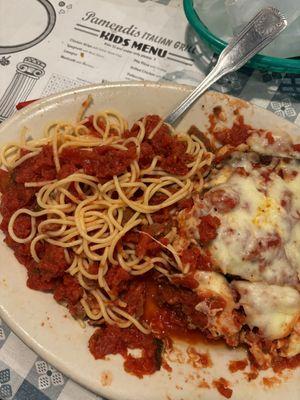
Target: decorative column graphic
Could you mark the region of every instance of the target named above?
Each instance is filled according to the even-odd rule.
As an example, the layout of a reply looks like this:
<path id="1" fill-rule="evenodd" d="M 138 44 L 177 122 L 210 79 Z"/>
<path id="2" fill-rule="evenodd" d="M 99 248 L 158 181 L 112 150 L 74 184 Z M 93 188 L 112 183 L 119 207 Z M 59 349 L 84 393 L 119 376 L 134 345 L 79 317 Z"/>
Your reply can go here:
<path id="1" fill-rule="evenodd" d="M 16 104 L 22 101 L 25 101 L 32 90 L 38 79 L 43 76 L 45 72 L 44 69 L 47 65 L 45 63 L 35 58 L 31 57 L 25 57 L 23 61 L 18 64 L 17 65 L 16 73 L 13 78 L 0 101 L 0 122 L 4 121 L 7 118 L 14 113 Z"/>

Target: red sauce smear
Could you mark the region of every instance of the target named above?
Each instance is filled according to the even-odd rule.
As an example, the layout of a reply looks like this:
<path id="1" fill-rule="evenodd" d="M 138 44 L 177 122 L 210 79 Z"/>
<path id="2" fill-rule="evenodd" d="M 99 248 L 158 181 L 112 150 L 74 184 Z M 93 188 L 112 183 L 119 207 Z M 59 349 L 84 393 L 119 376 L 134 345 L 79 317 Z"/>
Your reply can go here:
<path id="1" fill-rule="evenodd" d="M 275 142 L 275 140 L 271 132 L 267 132 L 266 135 L 267 140 L 270 145 L 274 144 Z"/>
<path id="2" fill-rule="evenodd" d="M 191 323 L 200 328 L 206 325 L 207 321 L 207 317 L 194 309 L 199 300 L 198 296 L 193 291 L 181 287 L 177 287 L 167 282 L 157 282 L 154 280 L 148 280 L 146 283 L 147 291 L 146 289 L 147 295 L 145 301 L 144 315 L 143 317 L 150 326 L 153 332 L 159 337 L 184 337 L 188 336 L 190 331 L 189 326 Z M 199 331 L 197 333 L 200 339 L 202 336 Z"/>
<path id="3" fill-rule="evenodd" d="M 25 107 L 38 100 L 40 99 L 32 99 L 34 100 L 30 100 L 18 103 L 16 106 L 16 109 L 19 110 L 20 110 Z"/>
<path id="4" fill-rule="evenodd" d="M 271 378 L 264 377 L 262 380 L 263 383 L 266 387 L 271 388 L 279 384 L 280 382 L 281 384 L 281 380 L 277 377 L 269 377 Z"/>
<path id="5" fill-rule="evenodd" d="M 300 144 L 294 144 L 292 147 L 294 151 L 300 152 Z"/>
<path id="6" fill-rule="evenodd" d="M 233 392 L 231 388 L 229 386 L 229 382 L 225 379 L 221 377 L 218 380 L 214 380 L 213 383 L 214 387 L 217 389 L 220 394 L 226 398 L 231 398 Z"/>

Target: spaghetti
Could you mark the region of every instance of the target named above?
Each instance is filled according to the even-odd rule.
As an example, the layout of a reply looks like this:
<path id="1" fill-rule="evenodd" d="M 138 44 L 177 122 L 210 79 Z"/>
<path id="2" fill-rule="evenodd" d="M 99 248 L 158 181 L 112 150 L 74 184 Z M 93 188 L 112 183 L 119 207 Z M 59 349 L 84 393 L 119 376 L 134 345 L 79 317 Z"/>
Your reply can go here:
<path id="1" fill-rule="evenodd" d="M 84 110 L 92 100 L 88 99 L 79 114 L 81 120 L 74 124 L 62 120 L 47 126 L 43 138 L 26 139 L 27 132 L 22 130 L 20 143 L 10 143 L 1 149 L 1 164 L 7 169 L 10 183 L 31 194 L 26 205 L 17 204 L 16 209 L 4 210 L 2 201 L 2 212 L 4 216 L 2 227 L 6 225 L 10 244 L 17 254 L 21 245 L 27 249 L 25 264 L 29 272 L 29 287 L 45 290 L 54 290 L 55 296 L 66 303 L 74 316 L 97 324 L 116 325 L 120 328 L 134 326 L 145 335 L 150 332 L 147 322 L 141 319 L 138 310 L 131 310 L 126 299 L 119 297 L 119 289 L 111 286 L 115 284 L 110 271 L 117 271 L 129 281 L 154 271 L 169 278 L 173 275 L 180 276 L 188 274 L 190 264 L 184 264 L 173 243 L 177 235 L 176 217 L 177 207 L 183 200 L 189 199 L 203 188 L 203 176 L 213 160 L 213 154 L 207 151 L 202 141 L 194 135 L 179 133 L 156 116 L 147 116 L 136 122 L 129 131 L 127 122 L 119 113 L 112 110 L 103 111 L 84 119 Z M 58 248 L 63 251 L 63 272 L 54 274 L 39 267 L 50 250 Z M 66 275 L 72 278 L 73 291 L 79 294 L 74 302 L 66 293 L 58 295 Z M 43 275 L 43 286 L 31 277 L 37 271 Z M 20 227 L 26 221 L 26 236 Z M 165 212 L 172 223 L 166 224 Z M 54 255 L 54 263 L 58 262 Z"/>

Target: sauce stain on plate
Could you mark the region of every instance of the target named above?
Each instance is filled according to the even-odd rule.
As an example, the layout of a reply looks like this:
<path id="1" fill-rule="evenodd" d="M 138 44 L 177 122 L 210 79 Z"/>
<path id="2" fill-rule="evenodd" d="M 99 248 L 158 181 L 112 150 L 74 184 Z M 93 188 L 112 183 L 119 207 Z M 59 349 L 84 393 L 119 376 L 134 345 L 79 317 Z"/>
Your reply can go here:
<path id="1" fill-rule="evenodd" d="M 108 371 L 103 371 L 101 374 L 100 379 L 102 386 L 110 386 L 112 382 L 113 378 L 112 373 Z"/>

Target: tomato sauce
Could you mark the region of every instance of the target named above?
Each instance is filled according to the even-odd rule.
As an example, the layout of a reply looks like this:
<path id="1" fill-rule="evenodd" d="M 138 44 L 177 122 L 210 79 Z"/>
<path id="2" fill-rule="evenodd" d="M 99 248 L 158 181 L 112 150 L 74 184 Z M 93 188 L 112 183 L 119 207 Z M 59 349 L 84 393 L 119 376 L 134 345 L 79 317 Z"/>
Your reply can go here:
<path id="1" fill-rule="evenodd" d="M 196 127 L 197 126 L 192 125 L 187 132 L 189 135 L 193 135 L 195 136 L 203 142 L 206 148 L 206 150 L 214 153 L 216 150 L 215 146 L 213 145 L 207 136 Z"/>
<path id="2" fill-rule="evenodd" d="M 126 311 L 139 317 L 141 321 L 145 321 L 151 328 L 152 334 L 146 336 L 133 327 L 124 330 L 114 326 L 106 326 L 97 330 L 91 338 L 89 347 L 95 358 L 102 358 L 110 354 L 121 354 L 124 359 L 124 366 L 125 370 L 139 377 L 155 372 L 161 365 L 162 342 L 170 344 L 170 338 L 182 340 L 192 343 L 207 342 L 207 340 L 200 331 L 206 328 L 207 318 L 204 314 L 195 310 L 195 305 L 201 300 L 191 289 L 195 287 L 195 282 L 191 276 L 186 282 L 177 282 L 181 286 L 174 286 L 176 279 L 172 284 L 157 274 L 150 272 L 142 277 L 127 281 L 128 276 L 121 271 L 120 267 L 116 267 L 115 273 L 108 276 L 107 282 L 112 288 L 116 282 L 119 292 L 119 297 L 127 303 Z M 207 303 L 209 307 L 216 308 L 224 307 L 217 298 L 211 298 Z M 141 353 L 138 357 L 130 354 L 130 349 L 140 349 Z M 191 324 L 197 328 L 191 329 Z"/>
<path id="3" fill-rule="evenodd" d="M 177 287 L 165 281 L 156 281 L 152 279 L 146 282 L 147 294 L 145 301 L 144 313 L 143 317 L 150 326 L 155 335 L 159 337 L 188 337 L 191 330 L 189 325 L 193 324 L 196 328 L 200 340 L 201 338 L 201 329 L 205 329 L 207 322 L 207 316 L 202 313 L 195 310 L 195 306 L 199 303 L 199 299 L 196 293 L 188 289 L 178 286 Z"/>
<path id="4" fill-rule="evenodd" d="M 3 194 L 9 188 L 11 180 L 11 173 L 8 172 L 2 169 L 0 169 L 0 192 Z"/>
<path id="5" fill-rule="evenodd" d="M 177 175 L 184 175 L 188 173 L 189 169 L 188 164 L 193 161 L 193 156 L 186 154 L 186 144 L 175 137 L 169 134 L 169 128 L 163 125 L 154 136 L 152 140 L 151 139 L 151 144 L 155 152 L 155 154 L 161 157 L 159 166 L 160 165 L 163 170 L 169 173 Z"/>
<path id="6" fill-rule="evenodd" d="M 211 271 L 212 269 L 213 263 L 211 257 L 211 256 L 208 250 L 204 251 L 199 249 L 201 248 L 194 246 L 187 249 L 183 250 L 181 257 L 181 262 L 182 260 L 183 265 L 188 265 L 190 266 L 190 270 L 194 271 L 196 270 Z"/>
<path id="7" fill-rule="evenodd" d="M 69 304 L 75 305 L 82 297 L 83 295 L 83 289 L 79 284 L 76 279 L 72 276 L 67 274 L 65 274 L 61 283 L 55 288 L 54 293 L 54 297 L 57 302 L 61 302 L 65 301 Z"/>
<path id="8" fill-rule="evenodd" d="M 130 144 L 127 150 L 116 149 L 110 146 L 102 146 L 94 147 L 91 151 L 75 148 L 65 148 L 62 152 L 61 157 L 62 167 L 66 164 L 72 166 L 77 169 L 83 169 L 85 174 L 96 176 L 99 180 L 104 179 L 110 179 L 115 175 L 119 175 L 125 172 L 130 165 L 136 158 L 136 149 L 134 145 Z"/>
<path id="9" fill-rule="evenodd" d="M 155 152 L 151 144 L 147 142 L 143 142 L 141 145 L 141 148 L 139 160 L 138 162 L 141 169 L 145 169 L 150 167 L 152 161 L 155 156 Z"/>
<path id="10" fill-rule="evenodd" d="M 12 183 L 6 190 L 3 194 L 1 200 L 0 211 L 3 218 L 1 224 L 1 229 L 5 232 L 7 232 L 8 226 L 9 221 L 12 214 L 20 208 L 24 207 L 31 208 L 31 206 L 35 201 L 34 197 L 35 189 L 31 188 L 25 188 L 22 184 L 18 184 Z"/>
<path id="11" fill-rule="evenodd" d="M 109 325 L 102 328 L 97 329 L 91 337 L 89 341 L 89 348 L 95 359 L 102 359 L 111 354 L 121 354 L 125 360 L 124 363 L 124 369 L 128 372 L 140 378 L 141 378 L 145 375 L 150 375 L 161 368 L 161 359 L 162 343 L 151 334 L 147 335 L 141 332 L 133 326 L 126 328 L 120 328 L 114 325 Z M 130 354 L 129 350 L 134 350 L 138 348 L 141 352 L 140 356 L 134 356 Z"/>
<path id="12" fill-rule="evenodd" d="M 112 293 L 116 296 L 118 296 L 122 291 L 126 290 L 128 286 L 128 282 L 132 279 L 132 275 L 131 275 L 126 271 L 124 269 L 117 265 L 112 265 L 108 270 L 105 276 L 106 281 Z M 97 267 L 97 273 L 98 271 L 98 265 Z"/>
<path id="13" fill-rule="evenodd" d="M 41 152 L 37 155 L 26 160 L 19 166 L 14 169 L 14 175 L 15 182 L 19 183 L 32 182 L 45 181 L 52 180 L 56 178 L 56 171 L 53 158 L 53 151 L 51 146 L 47 145 L 43 146 Z"/>
<path id="14" fill-rule="evenodd" d="M 202 244 L 206 244 L 217 237 L 217 229 L 220 225 L 220 221 L 218 217 L 213 216 L 209 215 L 206 215 L 200 218 L 200 224 L 198 225 L 199 239 Z"/>
<path id="15" fill-rule="evenodd" d="M 268 144 L 272 145 L 273 144 L 275 143 L 275 140 L 271 132 L 267 132 L 266 134 L 266 138 L 268 142 Z"/>
<path id="16" fill-rule="evenodd" d="M 143 315 L 144 310 L 144 306 L 146 298 L 146 282 L 144 278 L 136 278 L 129 284 L 127 290 L 120 297 L 127 305 L 126 310 L 129 314 L 134 315 L 138 318 Z"/>
<path id="17" fill-rule="evenodd" d="M 154 157 L 159 155 L 159 160 L 158 165 L 165 171 L 169 173 L 183 176 L 189 172 L 188 164 L 193 161 L 193 157 L 186 153 L 186 146 L 185 142 L 181 141 L 175 136 L 170 135 L 170 129 L 164 122 L 159 128 L 153 137 L 149 140 L 149 136 L 161 121 L 160 117 L 156 115 L 148 115 L 145 120 L 145 131 L 146 137 L 142 143 L 140 155 L 138 162 L 141 169 L 149 168 Z M 137 136 L 140 130 L 138 125 L 134 124 L 131 130 L 125 133 L 125 137 Z"/>
<path id="18" fill-rule="evenodd" d="M 25 214 L 20 214 L 16 219 L 14 225 L 14 233 L 19 237 L 24 239 L 25 238 L 29 236 L 31 232 L 31 218 L 30 216 Z"/>
<path id="19" fill-rule="evenodd" d="M 43 247 L 42 251 L 41 260 L 37 264 L 33 259 L 27 266 L 28 275 L 27 286 L 32 289 L 44 291 L 53 291 L 56 287 L 63 277 L 66 269 L 68 268 L 68 264 L 66 262 L 63 248 L 50 244 L 46 243 Z"/>
<path id="20" fill-rule="evenodd" d="M 201 352 L 197 351 L 194 347 L 189 346 L 187 349 L 187 353 L 189 357 L 189 361 L 188 362 L 195 368 L 208 368 L 212 367 L 213 364 L 210 356 L 208 352 Z"/>

